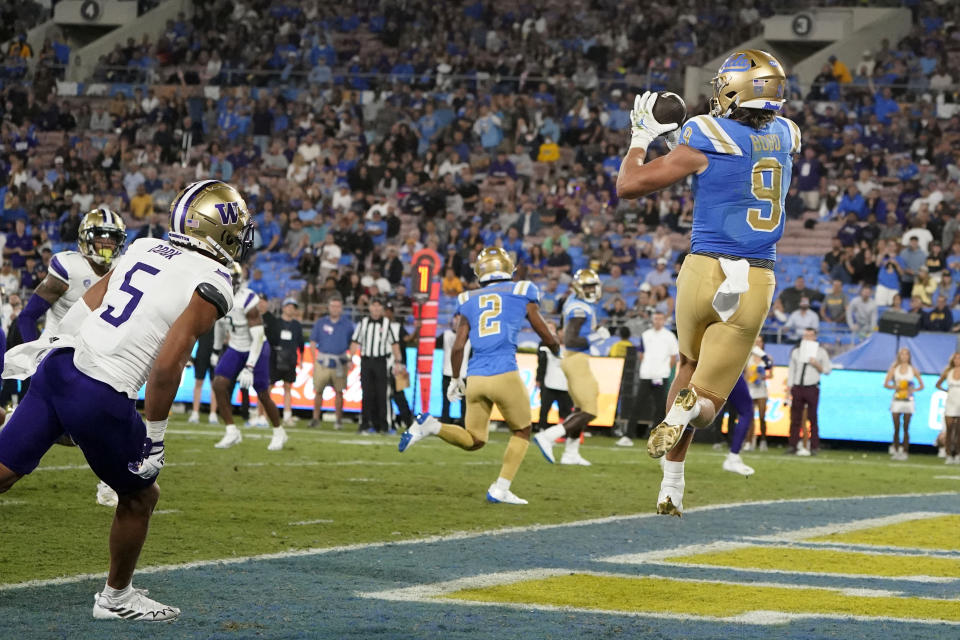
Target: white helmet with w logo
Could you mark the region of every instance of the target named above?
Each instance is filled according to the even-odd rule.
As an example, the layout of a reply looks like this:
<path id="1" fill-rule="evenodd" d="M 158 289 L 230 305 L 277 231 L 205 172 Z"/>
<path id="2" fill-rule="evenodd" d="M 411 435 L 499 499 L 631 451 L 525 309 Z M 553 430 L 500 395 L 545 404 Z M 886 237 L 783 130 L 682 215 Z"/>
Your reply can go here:
<path id="1" fill-rule="evenodd" d="M 242 262 L 253 243 L 253 222 L 242 196 L 235 188 L 219 180 L 204 180 L 189 185 L 171 202 L 169 241 L 173 244 L 202 252 L 221 263 L 230 267 L 234 261 Z"/>

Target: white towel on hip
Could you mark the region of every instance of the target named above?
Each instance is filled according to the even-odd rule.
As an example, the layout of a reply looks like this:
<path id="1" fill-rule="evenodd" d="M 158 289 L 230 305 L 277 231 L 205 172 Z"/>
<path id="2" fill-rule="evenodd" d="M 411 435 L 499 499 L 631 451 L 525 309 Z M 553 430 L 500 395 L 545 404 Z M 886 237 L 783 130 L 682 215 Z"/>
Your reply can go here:
<path id="1" fill-rule="evenodd" d="M 13 347 L 5 355 L 2 375 L 3 379 L 17 379 L 22 380 L 34 375 L 40 363 L 51 350 L 62 348 L 71 348 L 76 346 L 76 338 L 72 336 L 51 336 L 42 338 Z"/>
<path id="2" fill-rule="evenodd" d="M 718 258 L 722 270 L 726 277 L 717 290 L 712 305 L 722 321 L 726 322 L 738 309 L 740 301 L 740 295 L 748 291 L 749 287 L 749 264 L 746 259 L 732 260 L 724 258 Z"/>

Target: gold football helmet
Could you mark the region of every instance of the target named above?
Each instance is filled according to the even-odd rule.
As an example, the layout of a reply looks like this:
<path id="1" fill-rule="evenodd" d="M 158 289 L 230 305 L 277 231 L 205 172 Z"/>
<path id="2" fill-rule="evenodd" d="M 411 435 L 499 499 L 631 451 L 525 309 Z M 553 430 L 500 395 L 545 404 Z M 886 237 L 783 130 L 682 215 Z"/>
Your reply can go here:
<path id="1" fill-rule="evenodd" d="M 120 215 L 105 207 L 100 207 L 86 213 L 80 223 L 78 234 L 78 248 L 81 254 L 91 262 L 109 267 L 114 259 L 121 253 L 127 236 L 125 224 Z"/>
<path id="2" fill-rule="evenodd" d="M 253 244 L 253 222 L 242 197 L 234 187 L 219 180 L 204 180 L 188 185 L 172 202 L 170 208 L 170 224 L 169 241 L 173 244 L 201 252 L 227 266 L 231 266 L 236 261 L 240 263 Z"/>
<path id="3" fill-rule="evenodd" d="M 718 117 L 727 117 L 738 107 L 770 110 L 779 112 L 785 102 L 786 76 L 782 66 L 771 53 L 756 49 L 736 51 L 726 59 L 713 79 L 713 97 L 711 101 L 711 115 Z"/>
<path id="4" fill-rule="evenodd" d="M 474 267 L 474 271 L 478 279 L 481 284 L 495 280 L 508 280 L 512 278 L 515 268 L 514 262 L 509 255 L 504 249 L 495 247 L 485 247 L 478 256 Z"/>
<path id="5" fill-rule="evenodd" d="M 600 299 L 601 293 L 601 283 L 598 274 L 592 269 L 579 269 L 574 275 L 570 286 L 576 296 L 590 303 L 595 303 Z"/>

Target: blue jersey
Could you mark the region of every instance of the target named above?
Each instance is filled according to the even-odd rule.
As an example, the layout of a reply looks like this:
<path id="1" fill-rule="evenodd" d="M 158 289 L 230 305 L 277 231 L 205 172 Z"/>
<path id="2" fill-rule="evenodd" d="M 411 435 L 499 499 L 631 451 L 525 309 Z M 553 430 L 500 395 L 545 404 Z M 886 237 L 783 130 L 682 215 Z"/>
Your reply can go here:
<path id="1" fill-rule="evenodd" d="M 595 331 L 597 326 L 596 309 L 594 305 L 583 300 L 573 295 L 572 295 L 565 301 L 562 312 L 563 320 L 565 325 L 573 318 L 584 318 L 579 331 L 579 336 L 589 340 L 588 336 Z M 589 343 L 587 347 L 581 348 L 566 346 L 567 351 L 589 353 Z"/>
<path id="2" fill-rule="evenodd" d="M 791 180 L 792 154 L 800 152 L 800 130 L 796 124 L 784 117 L 776 117 L 774 121 L 758 130 L 731 119 L 700 115 L 689 120 L 681 129 L 681 142 L 706 154 L 709 160 L 709 166 L 693 179 L 694 208 L 691 253 L 718 253 L 745 258 L 776 259 L 776 242 L 782 237 L 784 226 L 784 204 Z"/>
<path id="3" fill-rule="evenodd" d="M 502 281 L 485 286 L 480 289 L 462 293 L 458 297 L 457 312 L 465 318 L 470 328 L 471 355 L 467 369 L 467 376 L 492 376 L 518 369 L 516 357 L 518 331 L 526 320 L 527 306 L 531 302 L 539 304 L 539 289 L 530 281 Z"/>

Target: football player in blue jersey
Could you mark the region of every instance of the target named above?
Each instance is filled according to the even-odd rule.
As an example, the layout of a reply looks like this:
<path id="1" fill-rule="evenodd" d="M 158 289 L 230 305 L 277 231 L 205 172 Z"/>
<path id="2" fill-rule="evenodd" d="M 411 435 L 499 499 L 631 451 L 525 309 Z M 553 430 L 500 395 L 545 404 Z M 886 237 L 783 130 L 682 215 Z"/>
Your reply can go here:
<path id="1" fill-rule="evenodd" d="M 693 117 L 680 128 L 676 123 L 660 124 L 652 114 L 657 95 L 648 92 L 637 97 L 631 117 L 631 144 L 618 176 L 617 189 L 620 198 L 637 199 L 692 175 L 694 214 L 690 251 L 677 278 L 676 323 L 680 349 L 679 366 L 668 397 L 669 410 L 663 422 L 652 429 L 647 451 L 654 459 L 666 455 L 663 480 L 657 506 L 658 513 L 682 515 L 683 461 L 695 428 L 708 426 L 730 393 L 746 362 L 769 309 L 775 287 L 774 271 L 775 246 L 784 229 L 784 202 L 792 176 L 793 154 L 800 152 L 801 134 L 796 124 L 779 115 L 785 100 L 786 77 L 781 64 L 767 52 L 752 49 L 736 52 L 725 60 L 713 81 L 712 114 Z M 670 153 L 645 164 L 647 146 L 660 135 L 665 135 Z"/>
<path id="2" fill-rule="evenodd" d="M 580 437 L 583 430 L 598 414 L 598 383 L 590 368 L 589 353 L 591 344 L 608 339 L 610 335 L 608 330 L 597 325 L 596 303 L 600 299 L 601 283 L 598 274 L 592 269 L 580 269 L 574 275 L 571 284 L 572 295 L 565 301 L 562 311 L 565 351 L 561 365 L 575 409 L 562 423 L 551 427 L 534 436 L 534 441 L 550 464 L 555 462 L 552 445 L 557 438 L 566 436 L 566 446 L 560 462 L 564 464 L 591 465 L 579 452 Z"/>
<path id="3" fill-rule="evenodd" d="M 417 415 L 413 425 L 401 436 L 399 451 L 403 452 L 423 438 L 432 435 L 468 451 L 478 450 L 486 444 L 491 411 L 495 404 L 512 432 L 508 443 L 499 477 L 488 489 L 486 499 L 493 503 L 528 504 L 510 491 L 511 484 L 528 448 L 531 430 L 531 410 L 528 392 L 518 370 L 516 355 L 518 331 L 527 319 L 541 340 L 557 355 L 560 346 L 539 311 L 539 289 L 529 281 L 513 281 L 514 262 L 502 248 L 487 247 L 479 254 L 474 269 L 482 288 L 460 294 L 456 312 L 461 316 L 451 354 L 452 371 L 460 371 L 466 342 L 471 341 L 471 356 L 467 366 L 467 379 L 455 378 L 446 390 L 451 403 L 466 397 L 465 428 L 451 424 L 443 424 L 425 412 Z"/>

